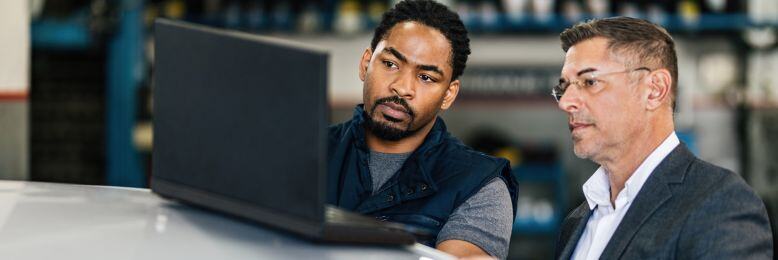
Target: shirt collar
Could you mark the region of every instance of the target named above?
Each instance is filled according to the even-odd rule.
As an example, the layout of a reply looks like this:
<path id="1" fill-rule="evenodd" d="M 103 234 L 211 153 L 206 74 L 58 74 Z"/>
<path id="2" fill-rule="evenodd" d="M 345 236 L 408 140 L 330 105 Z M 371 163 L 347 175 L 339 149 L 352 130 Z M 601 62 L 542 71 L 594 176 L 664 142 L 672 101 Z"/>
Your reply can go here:
<path id="1" fill-rule="evenodd" d="M 610 190 L 609 182 L 606 171 L 603 167 L 599 167 L 595 172 L 583 185 L 582 189 L 590 210 L 592 210 L 598 205 L 610 205 L 610 197 L 609 188 Z"/>
<path id="2" fill-rule="evenodd" d="M 661 162 L 680 142 L 675 132 L 672 132 L 641 164 L 625 183 L 625 187 L 617 197 L 624 197 L 628 203 L 636 196 L 651 173 Z M 607 172 L 603 167 L 599 167 L 595 172 L 583 185 L 582 189 L 591 211 L 598 205 L 605 206 L 611 206 L 610 199 L 610 186 Z"/>

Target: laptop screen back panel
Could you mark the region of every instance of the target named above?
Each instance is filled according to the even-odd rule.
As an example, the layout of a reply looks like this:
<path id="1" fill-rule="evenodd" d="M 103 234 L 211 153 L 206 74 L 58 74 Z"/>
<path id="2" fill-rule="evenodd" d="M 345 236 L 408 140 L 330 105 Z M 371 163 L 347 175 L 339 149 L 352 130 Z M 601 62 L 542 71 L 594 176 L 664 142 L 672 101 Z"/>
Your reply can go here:
<path id="1" fill-rule="evenodd" d="M 153 179 L 210 195 L 278 214 L 319 222 L 323 220 L 324 188 L 326 169 L 326 131 L 328 112 L 326 92 L 327 76 L 327 54 L 261 37 L 201 27 L 178 22 L 158 21 L 155 28 L 154 122 Z M 214 203 L 185 196 L 183 199 L 198 204 Z"/>

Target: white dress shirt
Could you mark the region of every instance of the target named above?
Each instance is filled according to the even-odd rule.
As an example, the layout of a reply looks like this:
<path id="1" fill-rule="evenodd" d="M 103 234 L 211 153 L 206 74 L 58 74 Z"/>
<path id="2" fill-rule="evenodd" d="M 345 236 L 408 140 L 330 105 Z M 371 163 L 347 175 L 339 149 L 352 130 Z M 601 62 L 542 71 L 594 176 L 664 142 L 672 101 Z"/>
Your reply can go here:
<path id="1" fill-rule="evenodd" d="M 651 173 L 659 164 L 680 142 L 676 134 L 672 132 L 641 164 L 625 183 L 625 188 L 617 195 L 614 208 L 610 201 L 610 186 L 607 172 L 602 166 L 585 182 L 582 188 L 590 209 L 594 211 L 587 224 L 572 256 L 576 260 L 586 259 L 587 260 L 599 258 L 636 196 Z"/>

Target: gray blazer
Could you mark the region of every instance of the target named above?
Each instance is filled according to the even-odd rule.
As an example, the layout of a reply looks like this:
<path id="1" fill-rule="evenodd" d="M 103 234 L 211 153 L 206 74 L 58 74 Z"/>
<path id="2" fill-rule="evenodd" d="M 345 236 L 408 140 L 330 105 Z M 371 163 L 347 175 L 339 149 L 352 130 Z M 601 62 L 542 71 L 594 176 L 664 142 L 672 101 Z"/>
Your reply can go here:
<path id="1" fill-rule="evenodd" d="M 600 259 L 773 259 L 773 240 L 766 210 L 763 202 L 743 180 L 739 175 L 696 158 L 684 145 L 680 144 L 661 162 L 646 181 L 603 251 Z M 561 227 L 556 252 L 556 259 L 570 259 L 592 213 L 585 201 L 566 217 Z"/>

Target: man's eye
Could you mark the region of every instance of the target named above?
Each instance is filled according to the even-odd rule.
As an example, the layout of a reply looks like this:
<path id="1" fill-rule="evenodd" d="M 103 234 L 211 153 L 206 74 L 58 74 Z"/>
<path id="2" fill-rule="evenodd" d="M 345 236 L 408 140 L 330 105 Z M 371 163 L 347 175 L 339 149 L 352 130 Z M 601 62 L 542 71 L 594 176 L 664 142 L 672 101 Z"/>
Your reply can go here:
<path id="1" fill-rule="evenodd" d="M 597 80 L 595 79 L 584 79 L 583 82 L 585 87 L 593 87 L 597 85 Z"/>
<path id="2" fill-rule="evenodd" d="M 559 81 L 561 82 L 557 85 L 553 87 L 554 90 L 559 93 L 564 93 L 566 90 L 571 84 L 570 82 L 564 81 Z"/>
<path id="3" fill-rule="evenodd" d="M 390 61 L 383 61 L 384 65 L 389 68 L 395 68 L 397 67 L 396 64 Z"/>
<path id="4" fill-rule="evenodd" d="M 426 82 L 435 82 L 435 80 L 431 77 L 429 75 L 423 74 L 419 76 L 419 78 Z"/>
<path id="5" fill-rule="evenodd" d="M 567 84 L 565 83 L 561 83 L 551 88 L 558 93 L 562 93 L 566 90 Z"/>

